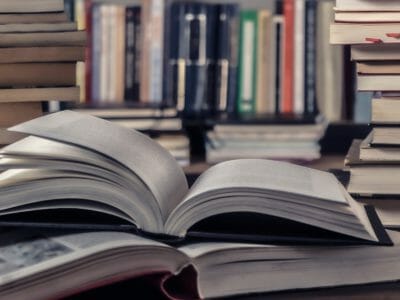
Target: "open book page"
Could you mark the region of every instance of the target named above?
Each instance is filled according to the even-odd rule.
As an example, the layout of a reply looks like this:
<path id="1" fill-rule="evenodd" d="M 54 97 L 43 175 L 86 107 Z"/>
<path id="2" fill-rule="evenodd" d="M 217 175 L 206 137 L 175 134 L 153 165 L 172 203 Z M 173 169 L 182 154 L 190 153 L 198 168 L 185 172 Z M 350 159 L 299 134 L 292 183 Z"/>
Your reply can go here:
<path id="1" fill-rule="evenodd" d="M 126 233 L 114 232 L 85 232 L 81 233 L 52 230 L 51 231 L 26 229 L 0 229 L 0 298 L 18 299 L 29 292 L 33 299 L 58 299 L 62 294 L 85 290 L 90 287 L 106 282 L 110 283 L 116 280 L 123 280 L 135 276 L 156 273 L 176 273 L 187 264 L 188 260 L 186 256 L 167 245 Z M 53 287 L 48 289 L 49 284 Z"/>
<path id="2" fill-rule="evenodd" d="M 194 197 L 201 194 L 221 189 L 242 188 L 256 189 L 282 192 L 316 198 L 340 204 L 347 204 L 347 199 L 343 194 L 339 186 L 340 184 L 332 174 L 286 163 L 268 160 L 248 159 L 243 159 L 222 163 L 211 168 L 202 175 L 191 189 L 185 201 L 189 200 Z"/>
<path id="3" fill-rule="evenodd" d="M 19 132 L 73 144 L 98 152 L 115 160 L 124 165 L 140 177 L 153 194 L 159 204 L 164 220 L 183 198 L 187 192 L 187 183 L 183 171 L 172 156 L 160 146 L 149 138 L 144 135 L 132 130 L 117 126 L 109 122 L 90 116 L 69 111 L 64 111 L 26 122 L 9 129 L 12 131 Z"/>

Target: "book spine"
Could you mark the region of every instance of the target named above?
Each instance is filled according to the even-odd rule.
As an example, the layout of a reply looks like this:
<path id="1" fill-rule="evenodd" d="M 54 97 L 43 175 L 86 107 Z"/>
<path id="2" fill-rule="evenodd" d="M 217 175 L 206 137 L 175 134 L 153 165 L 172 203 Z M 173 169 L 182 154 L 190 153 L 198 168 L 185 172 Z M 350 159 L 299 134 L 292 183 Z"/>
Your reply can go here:
<path id="1" fill-rule="evenodd" d="M 109 66 L 110 58 L 110 44 L 111 44 L 109 40 L 110 36 L 110 27 L 109 25 L 111 16 L 110 14 L 110 10 L 108 5 L 100 5 L 101 15 L 101 32 L 100 41 L 101 45 L 100 56 L 100 93 L 99 102 L 103 103 L 107 102 L 110 96 L 109 92 L 111 87 L 110 78 L 110 70 Z"/>
<path id="2" fill-rule="evenodd" d="M 218 30 L 217 47 L 216 94 L 215 98 L 218 111 L 232 113 L 236 112 L 237 91 L 238 61 L 239 37 L 239 6 L 234 4 L 221 4 L 218 8 L 218 13 L 217 26 Z"/>
<path id="3" fill-rule="evenodd" d="M 147 51 L 148 53 L 143 52 L 142 77 L 145 81 L 143 85 L 144 90 L 141 94 L 141 98 L 151 102 L 160 104 L 162 103 L 163 79 L 163 51 L 164 33 L 163 29 L 164 21 L 164 0 L 147 0 L 142 2 L 143 4 L 143 13 L 145 18 L 143 21 L 143 31 L 144 35 L 143 40 L 144 40 L 143 51 Z"/>
<path id="4" fill-rule="evenodd" d="M 217 41 L 218 33 L 216 29 L 217 28 L 218 10 L 218 5 L 206 5 L 206 33 L 203 38 L 206 49 L 206 60 L 205 64 L 206 72 L 205 82 L 203 83 L 205 91 L 204 101 L 202 107 L 202 112 L 207 113 L 212 113 L 216 111 L 216 100 L 215 96 L 216 88 L 216 78 L 217 56 Z"/>
<path id="5" fill-rule="evenodd" d="M 116 75 L 117 73 L 116 80 L 116 102 L 120 103 L 124 103 L 124 92 L 125 84 L 124 86 L 125 72 L 125 67 L 126 63 L 125 58 L 125 45 L 126 41 L 125 26 L 126 10 L 124 6 L 120 5 L 116 7 L 116 25 L 115 27 L 117 31 L 116 36 Z"/>
<path id="6" fill-rule="evenodd" d="M 141 68 L 140 67 L 141 56 L 142 42 L 142 36 L 141 13 L 141 7 L 136 7 L 134 10 L 134 46 L 133 50 L 134 52 L 133 56 L 134 56 L 133 89 L 133 98 L 136 102 L 140 101 L 140 78 L 141 80 L 140 72 Z"/>
<path id="7" fill-rule="evenodd" d="M 293 113 L 294 79 L 294 51 L 293 53 L 294 45 L 294 0 L 284 0 L 283 6 L 284 12 L 284 35 L 283 37 L 284 41 L 283 54 L 283 81 L 282 96 L 281 113 Z"/>
<path id="8" fill-rule="evenodd" d="M 186 89 L 186 64 L 188 59 L 189 45 L 189 34 L 187 34 L 188 25 L 186 18 L 186 13 L 188 10 L 188 3 L 172 3 L 169 9 L 170 10 L 169 15 L 170 17 L 169 22 L 170 34 L 168 72 L 168 77 L 170 77 L 168 90 L 169 94 L 168 96 L 176 106 L 178 111 L 182 111 L 185 109 Z"/>
<path id="9" fill-rule="evenodd" d="M 214 78 L 215 72 L 215 51 L 216 43 L 215 39 L 216 35 L 215 26 L 216 6 L 203 3 L 193 3 L 188 6 L 188 13 L 186 17 L 189 21 L 187 27 L 190 33 L 189 59 L 186 65 L 185 107 L 186 112 L 193 113 L 207 112 L 213 109 L 214 96 L 215 91 L 214 86 L 215 82 Z"/>
<path id="10" fill-rule="evenodd" d="M 305 82 L 304 71 L 306 67 L 305 63 L 306 57 L 305 35 L 306 33 L 305 4 L 305 0 L 295 0 L 295 12 L 294 39 L 294 80 L 293 109 L 295 114 L 300 115 L 304 114 L 305 108 Z"/>
<path id="11" fill-rule="evenodd" d="M 306 28 L 306 44 L 305 42 L 306 50 L 306 58 L 305 75 L 304 73 L 305 81 L 305 112 L 308 114 L 312 114 L 316 113 L 317 109 L 317 104 L 316 90 L 317 86 L 316 82 L 317 62 L 316 63 L 317 55 L 316 51 L 317 45 L 317 34 L 316 30 L 317 20 L 317 2 L 310 0 L 306 0 L 306 22 L 305 20 Z"/>
<path id="12" fill-rule="evenodd" d="M 240 30 L 240 51 L 239 74 L 238 113 L 255 113 L 256 81 L 257 81 L 256 77 L 257 39 L 257 32 L 258 22 L 257 11 L 241 11 Z"/>
<path id="13" fill-rule="evenodd" d="M 87 63 L 87 69 L 89 69 L 87 75 L 87 82 L 88 84 L 86 88 L 87 92 L 86 97 L 87 101 L 99 102 L 101 98 L 100 94 L 101 84 L 101 68 L 102 60 L 101 62 L 102 50 L 102 28 L 101 9 L 101 5 L 95 4 L 92 8 L 92 24 L 91 29 L 92 35 L 90 43 L 91 47 L 90 55 L 91 59 Z"/>
<path id="14" fill-rule="evenodd" d="M 256 101 L 256 112 L 262 114 L 271 113 L 270 109 L 272 105 L 271 106 L 270 102 L 275 100 L 269 98 L 270 79 L 270 70 L 269 68 L 271 64 L 271 46 L 272 42 L 271 35 L 272 17 L 271 13 L 267 10 L 260 10 L 258 13 L 258 33 L 257 56 L 257 78 Z"/>
<path id="15" fill-rule="evenodd" d="M 94 36 L 93 35 L 93 19 L 92 21 L 93 13 L 93 5 L 91 0 L 85 0 L 85 18 L 87 37 L 88 35 L 87 41 L 88 39 L 87 45 L 85 49 L 85 102 L 89 102 L 92 101 L 92 77 L 94 73 L 93 70 L 93 65 L 94 67 L 93 60 L 94 58 L 92 57 L 94 44 L 93 43 Z"/>
<path id="16" fill-rule="evenodd" d="M 172 96 L 171 89 L 172 85 L 171 83 L 172 77 L 168 76 L 168 74 L 171 74 L 170 59 L 171 54 L 170 53 L 171 47 L 170 42 L 171 44 L 171 7 L 174 0 L 165 0 L 164 8 L 163 41 L 164 45 L 163 64 L 163 85 L 162 98 L 163 100 L 162 105 L 164 106 L 171 107 L 175 105 Z"/>
<path id="17" fill-rule="evenodd" d="M 125 38 L 126 41 L 125 46 L 125 79 L 124 96 L 125 100 L 129 102 L 134 100 L 134 84 L 135 58 L 134 54 L 135 32 L 134 11 L 134 7 L 126 7 L 125 30 L 126 37 Z"/>
<path id="18" fill-rule="evenodd" d="M 109 5 L 108 9 L 108 33 L 107 42 L 108 50 L 106 58 L 106 64 L 108 79 L 109 86 L 107 90 L 107 95 L 106 102 L 111 103 L 115 103 L 117 100 L 117 82 L 119 61 L 117 48 L 118 42 L 118 31 L 117 29 L 118 25 L 117 14 L 117 5 Z"/>

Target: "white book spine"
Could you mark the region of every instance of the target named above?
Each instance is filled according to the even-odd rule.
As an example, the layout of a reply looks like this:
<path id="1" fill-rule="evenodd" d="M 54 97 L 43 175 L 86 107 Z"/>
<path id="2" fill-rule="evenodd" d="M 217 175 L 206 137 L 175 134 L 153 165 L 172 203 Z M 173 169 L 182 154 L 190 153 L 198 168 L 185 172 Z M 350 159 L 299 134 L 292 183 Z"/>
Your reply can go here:
<path id="1" fill-rule="evenodd" d="M 305 55 L 305 0 L 295 0 L 295 23 L 294 64 L 294 112 L 297 114 L 303 114 L 305 109 Z"/>

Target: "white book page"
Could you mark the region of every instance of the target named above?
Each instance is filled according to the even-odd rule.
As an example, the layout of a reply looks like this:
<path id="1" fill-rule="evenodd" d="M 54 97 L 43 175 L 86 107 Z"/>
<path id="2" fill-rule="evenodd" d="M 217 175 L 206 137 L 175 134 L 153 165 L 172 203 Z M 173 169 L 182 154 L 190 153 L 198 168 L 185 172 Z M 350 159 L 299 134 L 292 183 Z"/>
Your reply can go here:
<path id="1" fill-rule="evenodd" d="M 187 183 L 183 171 L 172 156 L 154 141 L 139 132 L 117 126 L 107 121 L 91 116 L 70 111 L 63 111 L 20 124 L 9 130 L 19 132 L 73 144 L 98 152 L 115 160 L 124 165 L 142 179 L 159 203 L 164 220 L 183 198 L 187 192 Z"/>
<path id="2" fill-rule="evenodd" d="M 202 175 L 195 183 L 185 201 L 201 194 L 214 191 L 220 189 L 239 188 L 250 189 L 257 189 L 288 193 L 321 199 L 340 204 L 349 204 L 341 189 L 340 184 L 332 174 L 286 163 L 269 160 L 251 159 L 243 159 L 222 163 L 211 168 Z"/>

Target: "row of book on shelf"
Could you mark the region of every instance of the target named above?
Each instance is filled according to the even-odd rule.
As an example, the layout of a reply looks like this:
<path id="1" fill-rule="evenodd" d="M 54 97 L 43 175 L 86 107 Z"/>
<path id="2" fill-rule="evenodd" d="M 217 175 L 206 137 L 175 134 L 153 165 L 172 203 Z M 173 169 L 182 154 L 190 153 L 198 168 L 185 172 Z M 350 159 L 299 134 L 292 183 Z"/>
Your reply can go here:
<path id="1" fill-rule="evenodd" d="M 375 205 L 386 226 L 394 226 L 399 219 L 400 206 L 398 200 L 400 193 L 399 182 L 400 170 L 399 166 L 400 154 L 400 67 L 400 4 L 396 1 L 351 1 L 337 0 L 336 22 L 331 27 L 331 39 L 333 43 L 351 45 L 351 55 L 357 66 L 357 86 L 360 91 L 370 91 L 375 93 L 372 102 L 371 133 L 363 140 L 355 140 L 350 149 L 345 162 L 347 174 L 344 178 L 349 192 L 359 198 L 362 202 Z"/>
<path id="2" fill-rule="evenodd" d="M 89 34 L 86 86 L 86 100 L 98 105 L 107 105 L 126 102 L 137 102 L 176 107 L 181 111 L 192 113 L 207 112 L 222 112 L 250 114 L 315 114 L 319 109 L 330 119 L 337 120 L 342 118 L 343 49 L 330 46 L 327 38 L 333 5 L 332 1 L 290 0 L 269 2 L 259 9 L 249 9 L 245 2 L 219 3 L 208 3 L 204 1 L 190 1 L 151 0 L 135 2 L 139 4 L 125 5 L 110 3 L 86 2 L 86 6 L 78 5 L 76 16 L 86 27 Z"/>

